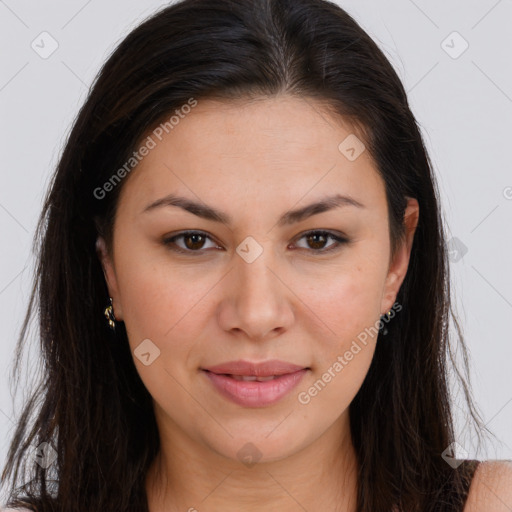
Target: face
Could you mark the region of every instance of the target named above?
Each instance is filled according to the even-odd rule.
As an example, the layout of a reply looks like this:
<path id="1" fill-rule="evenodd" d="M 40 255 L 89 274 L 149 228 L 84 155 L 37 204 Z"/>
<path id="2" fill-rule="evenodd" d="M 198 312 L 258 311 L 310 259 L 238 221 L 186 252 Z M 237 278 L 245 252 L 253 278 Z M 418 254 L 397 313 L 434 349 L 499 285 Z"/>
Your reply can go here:
<path id="1" fill-rule="evenodd" d="M 254 101 L 222 102 L 203 100 L 159 139 L 149 132 L 156 144 L 123 182 L 115 221 L 112 255 L 108 255 L 100 238 L 98 246 L 117 321 L 124 321 L 137 370 L 153 399 L 161 436 L 186 442 L 235 461 L 248 450 L 254 450 L 262 462 L 283 459 L 316 442 L 328 431 L 341 431 L 347 424 L 349 405 L 364 380 L 374 352 L 380 316 L 391 309 L 406 272 L 418 213 L 418 203 L 410 198 L 405 217 L 407 238 L 391 262 L 387 205 L 384 184 L 366 150 L 353 152 L 341 143 L 356 132 L 347 124 L 330 116 L 314 101 L 284 96 Z M 252 364 L 276 359 L 297 367 L 245 368 L 250 375 L 284 374 L 270 382 L 244 381 L 231 375 L 244 372 L 237 366 L 206 372 L 206 368 L 241 360 Z M 325 209 L 306 207 L 327 200 Z M 171 196 L 184 198 L 180 205 L 172 204 Z M 197 202 L 203 209 L 184 207 Z"/>

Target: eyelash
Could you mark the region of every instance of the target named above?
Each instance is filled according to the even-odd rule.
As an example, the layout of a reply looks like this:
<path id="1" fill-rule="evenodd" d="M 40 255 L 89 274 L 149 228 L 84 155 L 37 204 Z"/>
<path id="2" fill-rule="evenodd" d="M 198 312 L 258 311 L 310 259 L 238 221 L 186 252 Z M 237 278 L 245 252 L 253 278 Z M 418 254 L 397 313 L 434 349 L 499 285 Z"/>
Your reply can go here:
<path id="1" fill-rule="evenodd" d="M 311 251 L 318 254 L 326 254 L 341 248 L 342 245 L 350 243 L 348 239 L 340 236 L 328 231 L 318 230 L 305 232 L 298 240 L 311 235 L 322 235 L 333 239 L 336 243 L 331 245 L 328 249 L 312 249 L 298 248 L 301 250 Z M 202 255 L 207 249 L 192 250 L 188 249 L 184 249 L 176 245 L 174 242 L 177 239 L 186 237 L 188 235 L 200 235 L 213 241 L 211 237 L 204 232 L 200 231 L 184 231 L 163 240 L 163 244 L 176 252 L 184 254 L 193 254 Z M 174 247 L 169 247 L 173 245 Z"/>

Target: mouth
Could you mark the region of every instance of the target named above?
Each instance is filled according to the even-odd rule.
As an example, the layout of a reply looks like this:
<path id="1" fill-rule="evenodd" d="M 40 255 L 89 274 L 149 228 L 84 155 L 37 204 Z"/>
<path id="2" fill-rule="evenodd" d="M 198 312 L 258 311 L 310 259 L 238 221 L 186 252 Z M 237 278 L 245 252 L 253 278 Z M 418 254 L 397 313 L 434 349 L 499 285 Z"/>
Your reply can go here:
<path id="1" fill-rule="evenodd" d="M 239 360 L 222 363 L 217 365 L 203 368 L 205 370 L 220 375 L 236 377 L 274 378 L 283 375 L 293 373 L 297 371 L 311 368 L 280 360 L 275 359 L 258 362 L 252 362 L 244 360 Z"/>
<path id="2" fill-rule="evenodd" d="M 206 369 L 201 369 L 203 373 L 216 391 L 223 397 L 240 406 L 247 407 L 262 407 L 269 406 L 278 402 L 290 393 L 299 383 L 310 369 L 310 367 L 297 369 L 288 373 L 284 373 L 268 375 L 242 375 L 230 373 L 219 373 Z"/>

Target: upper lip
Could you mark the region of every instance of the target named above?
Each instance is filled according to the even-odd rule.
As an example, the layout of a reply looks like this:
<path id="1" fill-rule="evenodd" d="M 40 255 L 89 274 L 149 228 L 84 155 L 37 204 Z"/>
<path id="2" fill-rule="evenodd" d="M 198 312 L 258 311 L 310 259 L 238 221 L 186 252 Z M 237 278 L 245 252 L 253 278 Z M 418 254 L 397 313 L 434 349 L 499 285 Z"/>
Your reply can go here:
<path id="1" fill-rule="evenodd" d="M 306 368 L 306 367 L 279 360 L 270 360 L 259 362 L 252 362 L 241 360 L 236 361 L 232 361 L 209 367 L 202 369 L 218 374 L 225 374 L 243 376 L 255 376 L 259 377 L 276 376 L 293 373 Z"/>

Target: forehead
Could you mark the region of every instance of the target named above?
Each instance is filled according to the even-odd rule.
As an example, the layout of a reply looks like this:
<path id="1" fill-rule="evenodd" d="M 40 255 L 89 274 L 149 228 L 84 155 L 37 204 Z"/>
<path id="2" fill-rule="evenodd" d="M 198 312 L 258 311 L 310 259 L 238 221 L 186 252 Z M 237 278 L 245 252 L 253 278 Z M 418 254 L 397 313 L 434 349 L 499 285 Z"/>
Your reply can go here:
<path id="1" fill-rule="evenodd" d="M 155 134 L 154 128 L 145 134 L 144 141 L 149 136 L 155 142 L 154 146 L 140 162 L 124 185 L 121 197 L 127 196 L 141 206 L 167 193 L 180 193 L 212 203 L 235 204 L 237 197 L 241 205 L 252 197 L 268 205 L 295 204 L 303 198 L 307 202 L 330 193 L 348 194 L 366 198 L 367 202 L 382 203 L 384 191 L 383 183 L 366 149 L 353 161 L 339 149 L 340 143 L 355 136 L 355 130 L 341 118 L 333 116 L 315 100 L 284 96 L 251 100 L 198 100 L 195 107 L 173 118 L 173 124 Z"/>

